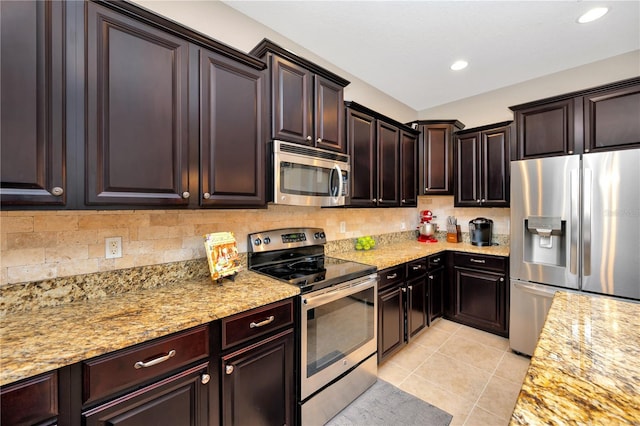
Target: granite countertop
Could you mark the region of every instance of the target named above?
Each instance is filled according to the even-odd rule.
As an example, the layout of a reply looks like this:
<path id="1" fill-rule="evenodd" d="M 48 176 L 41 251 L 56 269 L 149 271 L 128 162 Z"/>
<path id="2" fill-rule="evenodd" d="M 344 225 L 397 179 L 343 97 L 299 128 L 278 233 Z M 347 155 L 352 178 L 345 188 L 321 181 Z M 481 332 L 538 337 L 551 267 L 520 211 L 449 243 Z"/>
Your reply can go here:
<path id="1" fill-rule="evenodd" d="M 331 256 L 362 263 L 374 265 L 380 270 L 427 256 L 448 250 L 461 252 L 500 256 L 504 257 L 509 256 L 509 245 L 500 245 L 486 246 L 482 247 L 463 242 L 459 243 L 449 243 L 445 241 L 440 241 L 436 243 L 423 243 L 413 240 L 410 241 L 400 242 L 366 251 L 353 251 L 331 254 Z"/>
<path id="2" fill-rule="evenodd" d="M 163 336 L 297 295 L 300 291 L 298 287 L 248 271 L 239 272 L 234 282 L 225 279 L 222 285 L 215 284 L 209 279 L 196 279 L 150 289 L 134 291 L 106 298 L 71 303 L 32 311 L 11 313 L 3 317 L 0 322 L 0 386 L 159 337 Z"/>
<path id="3" fill-rule="evenodd" d="M 562 292 L 557 292 L 555 296 L 529 367 L 511 419 L 511 425 L 610 424 L 640 424 L 640 304 L 621 301 L 609 298 Z"/>
<path id="4" fill-rule="evenodd" d="M 225 280 L 222 285 L 215 284 L 208 278 L 194 278 L 142 290 L 133 290 L 120 294 L 46 307 L 34 311 L 12 312 L 2 316 L 0 323 L 0 386 L 120 349 L 297 295 L 300 288 L 250 271 L 239 272 L 235 282 Z M 331 256 L 373 265 L 380 270 L 447 250 L 502 256 L 509 256 L 509 245 L 479 247 L 466 243 L 420 243 L 412 239 L 382 246 L 368 251 L 350 251 L 328 254 Z"/>

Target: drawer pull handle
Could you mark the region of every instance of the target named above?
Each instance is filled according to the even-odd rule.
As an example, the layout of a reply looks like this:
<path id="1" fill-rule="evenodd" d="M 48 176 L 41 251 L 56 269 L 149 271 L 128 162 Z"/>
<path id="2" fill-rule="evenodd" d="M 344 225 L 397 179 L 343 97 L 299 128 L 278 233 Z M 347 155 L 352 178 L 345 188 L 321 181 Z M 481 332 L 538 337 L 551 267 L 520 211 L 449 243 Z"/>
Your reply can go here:
<path id="1" fill-rule="evenodd" d="M 471 262 L 483 264 L 486 263 L 486 260 L 482 259 L 477 259 L 471 258 L 470 260 Z"/>
<path id="2" fill-rule="evenodd" d="M 147 368 L 158 364 L 168 360 L 176 355 L 176 351 L 174 350 L 170 350 L 167 355 L 166 355 L 159 357 L 147 362 L 139 361 L 134 364 L 135 369 Z"/>
<path id="3" fill-rule="evenodd" d="M 262 321 L 257 323 L 255 322 L 251 322 L 250 324 L 250 328 L 255 328 L 264 326 L 269 324 L 274 321 L 275 317 L 273 316 L 274 315 L 270 316 L 266 319 Z"/>
<path id="4" fill-rule="evenodd" d="M 436 258 L 431 260 L 433 261 L 431 262 L 435 263 L 439 263 L 441 260 L 441 258 Z"/>
<path id="5" fill-rule="evenodd" d="M 397 276 L 397 273 L 392 273 L 394 274 L 388 275 L 385 277 L 388 279 L 393 279 L 397 278 L 398 274 Z"/>
<path id="6" fill-rule="evenodd" d="M 412 268 L 414 271 L 422 269 L 422 265 L 414 265 Z"/>

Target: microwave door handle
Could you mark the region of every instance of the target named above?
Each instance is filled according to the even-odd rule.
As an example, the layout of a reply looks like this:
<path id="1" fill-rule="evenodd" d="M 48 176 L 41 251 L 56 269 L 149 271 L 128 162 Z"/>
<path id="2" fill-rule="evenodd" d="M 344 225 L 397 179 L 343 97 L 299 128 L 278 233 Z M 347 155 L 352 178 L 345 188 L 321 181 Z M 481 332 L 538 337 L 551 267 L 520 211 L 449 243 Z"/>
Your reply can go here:
<path id="1" fill-rule="evenodd" d="M 334 164 L 334 172 L 337 173 L 338 177 L 338 190 L 336 196 L 332 198 L 333 204 L 337 204 L 339 200 L 339 198 L 343 192 L 343 185 L 344 185 L 342 177 L 342 171 L 338 164 Z M 331 186 L 331 178 L 330 181 L 329 185 Z M 330 190 L 331 192 L 331 187 Z"/>

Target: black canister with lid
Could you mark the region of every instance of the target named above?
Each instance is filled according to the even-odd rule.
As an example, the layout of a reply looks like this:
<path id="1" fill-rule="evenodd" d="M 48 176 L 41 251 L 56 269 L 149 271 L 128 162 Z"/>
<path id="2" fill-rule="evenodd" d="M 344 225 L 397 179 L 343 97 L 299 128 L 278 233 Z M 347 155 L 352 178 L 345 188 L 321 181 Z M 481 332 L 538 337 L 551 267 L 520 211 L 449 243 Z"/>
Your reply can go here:
<path id="1" fill-rule="evenodd" d="M 492 239 L 492 229 L 493 221 L 489 219 L 480 217 L 469 221 L 469 228 L 470 240 L 472 245 L 481 246 L 490 246 Z"/>

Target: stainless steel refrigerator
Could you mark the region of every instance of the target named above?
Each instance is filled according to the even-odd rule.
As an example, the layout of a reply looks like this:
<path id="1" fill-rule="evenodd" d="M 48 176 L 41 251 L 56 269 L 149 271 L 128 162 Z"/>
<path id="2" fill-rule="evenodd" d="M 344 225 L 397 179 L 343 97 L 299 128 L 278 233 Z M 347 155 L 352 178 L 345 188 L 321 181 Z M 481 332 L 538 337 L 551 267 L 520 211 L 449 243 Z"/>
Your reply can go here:
<path id="1" fill-rule="evenodd" d="M 511 349 L 531 356 L 556 290 L 577 291 L 623 298 L 633 301 L 640 300 L 640 149 L 607 152 L 517 161 L 511 162 L 510 322 L 509 338 Z"/>

